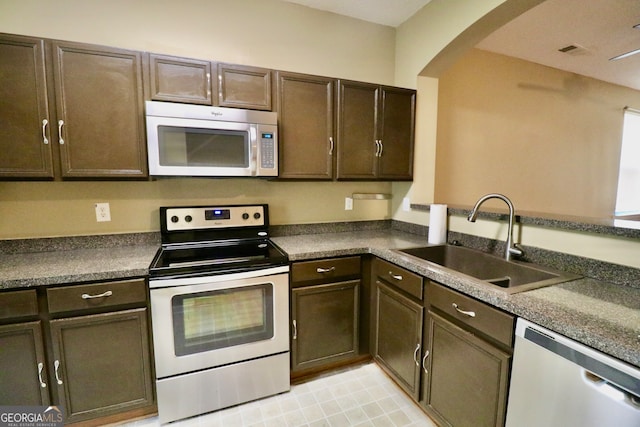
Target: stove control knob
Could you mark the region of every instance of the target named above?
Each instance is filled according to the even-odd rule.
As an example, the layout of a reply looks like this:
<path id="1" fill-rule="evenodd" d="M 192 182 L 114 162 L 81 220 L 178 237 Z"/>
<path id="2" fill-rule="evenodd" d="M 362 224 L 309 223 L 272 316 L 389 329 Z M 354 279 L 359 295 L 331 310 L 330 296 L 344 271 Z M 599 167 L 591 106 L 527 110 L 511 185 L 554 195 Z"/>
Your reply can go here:
<path id="1" fill-rule="evenodd" d="M 259 212 L 255 212 L 257 213 L 254 213 L 253 218 L 257 220 L 261 218 L 261 214 Z"/>
<path id="2" fill-rule="evenodd" d="M 176 217 L 175 215 L 171 217 L 171 222 L 176 223 L 180 220 L 179 219 L 177 215 Z"/>
<path id="3" fill-rule="evenodd" d="M 188 224 L 189 223 L 192 221 L 192 216 L 188 215 L 186 217 L 185 215 L 185 220 Z"/>
<path id="4" fill-rule="evenodd" d="M 242 219 L 245 220 L 249 219 L 249 214 L 245 212 L 245 213 L 242 214 Z"/>

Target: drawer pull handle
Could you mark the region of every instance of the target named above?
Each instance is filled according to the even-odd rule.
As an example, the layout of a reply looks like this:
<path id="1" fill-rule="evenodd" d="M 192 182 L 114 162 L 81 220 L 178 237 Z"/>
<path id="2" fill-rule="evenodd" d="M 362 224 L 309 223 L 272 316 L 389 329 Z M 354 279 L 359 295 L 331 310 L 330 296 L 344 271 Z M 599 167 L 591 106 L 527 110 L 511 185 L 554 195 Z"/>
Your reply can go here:
<path id="1" fill-rule="evenodd" d="M 297 324 L 296 320 L 293 320 L 293 335 L 292 339 L 295 340 L 297 339 Z"/>
<path id="2" fill-rule="evenodd" d="M 418 355 L 421 345 L 420 347 L 420 343 L 418 343 L 415 350 L 414 351 L 414 361 L 416 365 L 419 369 L 420 366 L 420 363 L 418 359 Z"/>
<path id="3" fill-rule="evenodd" d="M 422 366 L 425 373 L 426 374 L 428 374 L 428 371 L 426 365 L 426 361 L 429 355 L 430 354 L 428 350 L 427 350 L 422 360 Z"/>
<path id="4" fill-rule="evenodd" d="M 317 273 L 323 274 L 333 272 L 335 271 L 335 266 L 333 266 L 329 268 L 323 268 L 319 267 L 316 269 Z"/>
<path id="5" fill-rule="evenodd" d="M 87 293 L 81 295 L 81 298 L 85 300 L 92 299 L 108 297 L 113 295 L 113 292 L 110 290 L 100 294 L 96 295 L 92 295 L 86 294 Z"/>
<path id="6" fill-rule="evenodd" d="M 55 360 L 54 364 L 55 372 L 55 377 L 58 384 L 61 385 L 63 384 L 62 380 L 60 379 L 58 369 L 59 371 L 60 364 L 59 360 Z"/>
<path id="7" fill-rule="evenodd" d="M 403 276 L 401 275 L 397 275 L 392 272 L 393 271 L 389 271 L 388 274 L 394 279 L 399 281 L 403 280 Z"/>
<path id="8" fill-rule="evenodd" d="M 45 365 L 41 362 L 37 364 L 38 368 L 38 380 L 39 378 L 40 385 L 42 388 L 46 388 L 47 386 L 48 385 L 44 382 L 43 381 L 42 377 L 42 373 L 44 366 Z"/>
<path id="9" fill-rule="evenodd" d="M 474 318 L 476 315 L 477 314 L 473 311 L 468 311 L 460 309 L 458 305 L 456 303 L 452 303 L 452 307 L 458 312 L 469 317 Z"/>

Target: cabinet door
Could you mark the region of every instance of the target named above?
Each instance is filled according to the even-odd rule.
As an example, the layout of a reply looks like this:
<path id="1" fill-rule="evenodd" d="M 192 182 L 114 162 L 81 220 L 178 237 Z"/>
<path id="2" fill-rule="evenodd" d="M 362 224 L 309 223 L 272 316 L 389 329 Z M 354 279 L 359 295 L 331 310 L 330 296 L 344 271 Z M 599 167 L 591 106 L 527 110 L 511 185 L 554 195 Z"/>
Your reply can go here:
<path id="1" fill-rule="evenodd" d="M 346 359 L 357 356 L 358 352 L 359 288 L 360 284 L 359 280 L 297 288 L 292 291 L 292 371 L 300 370 Z"/>
<path id="2" fill-rule="evenodd" d="M 239 65 L 225 64 L 218 64 L 218 78 L 219 82 L 218 105 L 224 107 L 229 107 L 253 109 L 270 111 L 272 108 L 271 71 L 267 69 Z"/>
<path id="3" fill-rule="evenodd" d="M 277 73 L 277 100 L 279 116 L 279 178 L 288 179 L 302 179 L 329 180 L 333 179 L 334 137 L 334 80 L 329 78 L 282 72 Z"/>
<path id="4" fill-rule="evenodd" d="M 396 88 L 382 87 L 381 92 L 381 132 L 380 136 L 381 150 L 378 160 L 378 178 L 382 179 L 405 180 L 412 180 L 415 117 L 415 102 L 416 92 L 412 90 Z"/>
<path id="5" fill-rule="evenodd" d="M 64 42 L 53 42 L 53 51 L 57 114 L 57 124 L 63 177 L 147 177 L 141 70 L 141 52 L 130 51 Z"/>
<path id="6" fill-rule="evenodd" d="M 136 309 L 109 313 L 54 320 L 50 322 L 52 339 L 54 372 L 53 377 L 57 382 L 59 399 L 65 407 L 66 422 L 74 422 L 113 414 L 131 409 L 141 408 L 153 404 L 152 389 L 152 378 L 147 327 L 147 308 Z"/>
<path id="7" fill-rule="evenodd" d="M 380 149 L 377 130 L 377 110 L 379 91 L 379 86 L 365 83 L 340 81 L 339 86 L 337 117 L 337 144 L 338 148 L 337 165 L 337 179 L 376 179 L 377 156 Z"/>
<path id="8" fill-rule="evenodd" d="M 0 177 L 23 178 L 54 178 L 50 133 L 51 122 L 47 104 L 47 88 L 45 75 L 44 42 L 40 39 L 16 36 L 2 35 L 0 39 L 0 130 Z"/>
<path id="9" fill-rule="evenodd" d="M 380 364 L 396 381 L 402 387 L 415 399 L 419 399 L 420 367 L 420 352 L 422 341 L 423 307 L 377 280 L 376 285 L 376 313 L 375 358 Z"/>
<path id="10" fill-rule="evenodd" d="M 428 311 L 428 331 L 429 341 L 426 368 L 427 372 L 424 383 L 424 404 L 428 412 L 438 419 L 444 425 L 454 426 L 495 427 L 504 425 L 509 369 L 511 356 L 450 322 L 432 311 Z"/>
<path id="11" fill-rule="evenodd" d="M 12 405 L 31 406 L 50 405 L 46 375 L 45 362 L 40 320 L 12 325 L 0 326 L 0 406 Z"/>
<path id="12" fill-rule="evenodd" d="M 212 105 L 213 101 L 212 92 L 212 83 L 216 84 L 212 79 L 211 62 L 206 61 L 153 54 L 149 54 L 148 61 L 148 87 L 150 91 L 149 95 L 152 100 L 161 101 L 180 102 L 194 104 Z"/>

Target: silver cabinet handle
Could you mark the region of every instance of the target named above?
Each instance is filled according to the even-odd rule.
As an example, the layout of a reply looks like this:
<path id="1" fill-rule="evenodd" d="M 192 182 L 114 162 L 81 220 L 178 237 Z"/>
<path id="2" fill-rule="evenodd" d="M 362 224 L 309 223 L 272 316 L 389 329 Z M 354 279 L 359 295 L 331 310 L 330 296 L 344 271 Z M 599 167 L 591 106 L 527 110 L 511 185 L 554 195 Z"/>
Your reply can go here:
<path id="1" fill-rule="evenodd" d="M 55 372 L 55 377 L 58 384 L 61 385 L 63 384 L 62 380 L 60 379 L 58 369 L 59 371 L 60 364 L 59 360 L 55 360 L 54 364 Z"/>
<path id="2" fill-rule="evenodd" d="M 297 324 L 296 320 L 293 320 L 293 335 L 292 339 L 295 340 L 297 339 Z"/>
<path id="3" fill-rule="evenodd" d="M 40 385 L 42 388 L 46 388 L 47 386 L 47 384 L 43 381 L 42 377 L 42 373 L 44 366 L 45 365 L 41 362 L 37 364 L 38 368 L 38 377 L 40 384 Z"/>
<path id="4" fill-rule="evenodd" d="M 83 294 L 82 293 L 81 298 L 85 300 L 90 299 L 102 298 L 112 296 L 113 294 L 114 293 L 110 290 L 107 291 L 101 294 L 95 295 Z"/>
<path id="5" fill-rule="evenodd" d="M 60 145 L 64 145 L 65 142 L 62 135 L 62 130 L 64 123 L 64 121 L 63 120 L 59 120 L 58 123 L 59 142 Z"/>
<path id="6" fill-rule="evenodd" d="M 380 149 L 380 142 L 379 140 L 375 140 L 376 148 L 375 157 L 379 157 Z"/>
<path id="7" fill-rule="evenodd" d="M 378 157 L 382 157 L 383 153 L 383 149 L 384 149 L 382 140 L 379 140 L 380 149 Z"/>
<path id="8" fill-rule="evenodd" d="M 415 350 L 414 351 L 414 361 L 417 367 L 420 367 L 420 363 L 418 359 L 418 353 L 420 349 L 420 343 L 418 343 Z"/>
<path id="9" fill-rule="evenodd" d="M 456 303 L 452 303 L 452 307 L 458 312 L 469 317 L 473 317 L 472 318 L 476 316 L 476 313 L 473 311 L 468 311 L 460 309 L 458 305 Z"/>
<path id="10" fill-rule="evenodd" d="M 329 155 L 330 156 L 334 155 L 333 154 L 334 146 L 334 142 L 333 137 L 329 137 L 330 146 Z"/>
<path id="11" fill-rule="evenodd" d="M 399 281 L 403 280 L 403 276 L 401 275 L 396 275 L 391 271 L 389 271 L 388 274 L 394 279 Z"/>
<path id="12" fill-rule="evenodd" d="M 46 135 L 46 128 L 48 124 L 49 123 L 47 119 L 43 119 L 42 122 L 42 132 L 43 142 L 45 145 L 49 144 L 49 141 Z"/>
<path id="13" fill-rule="evenodd" d="M 335 270 L 335 266 L 333 266 L 329 268 L 322 268 L 318 267 L 316 270 L 317 273 L 324 274 L 332 272 L 336 271 Z"/>
<path id="14" fill-rule="evenodd" d="M 211 75 L 210 73 L 206 73 L 207 85 L 207 95 L 211 95 Z"/>
<path id="15" fill-rule="evenodd" d="M 428 374 L 428 371 L 426 365 L 426 361 L 429 355 L 430 354 L 428 350 L 427 350 L 422 360 L 422 366 L 425 373 L 426 374 Z"/>

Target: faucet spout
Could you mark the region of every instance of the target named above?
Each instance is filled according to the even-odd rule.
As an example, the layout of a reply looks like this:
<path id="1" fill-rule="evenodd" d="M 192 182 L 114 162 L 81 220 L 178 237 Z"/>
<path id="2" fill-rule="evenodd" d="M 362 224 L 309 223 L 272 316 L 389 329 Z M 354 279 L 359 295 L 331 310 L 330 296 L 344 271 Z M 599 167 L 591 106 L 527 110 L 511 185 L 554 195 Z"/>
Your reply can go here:
<path id="1" fill-rule="evenodd" d="M 469 214 L 467 220 L 471 222 L 475 222 L 477 217 L 480 206 L 487 200 L 494 198 L 502 200 L 508 205 L 509 211 L 508 233 L 506 243 L 505 253 L 504 257 L 508 262 L 510 260 L 512 255 L 519 256 L 525 255 L 524 253 L 513 241 L 513 225 L 515 217 L 515 210 L 512 202 L 504 195 L 496 193 L 491 193 L 481 197 L 477 202 Z"/>

